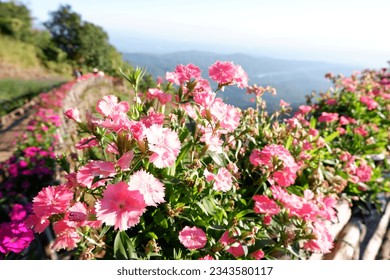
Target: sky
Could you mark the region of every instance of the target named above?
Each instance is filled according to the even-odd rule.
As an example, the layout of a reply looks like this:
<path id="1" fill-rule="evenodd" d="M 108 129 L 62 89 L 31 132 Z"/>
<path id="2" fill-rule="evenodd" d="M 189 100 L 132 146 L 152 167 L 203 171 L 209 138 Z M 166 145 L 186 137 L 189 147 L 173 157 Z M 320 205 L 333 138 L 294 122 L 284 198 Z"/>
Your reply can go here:
<path id="1" fill-rule="evenodd" d="M 100 26 L 109 34 L 110 41 L 120 52 L 135 52 L 166 53 L 176 51 L 194 50 L 211 51 L 219 53 L 244 53 L 258 56 L 302 60 L 315 60 L 373 67 L 385 67 L 390 59 L 390 48 L 389 23 L 390 1 L 386 0 L 227 0 L 104 0 L 18 0 L 29 7 L 36 25 L 50 19 L 49 12 L 57 10 L 60 4 L 69 4 L 73 10 L 81 15 L 83 20 L 88 21 Z"/>

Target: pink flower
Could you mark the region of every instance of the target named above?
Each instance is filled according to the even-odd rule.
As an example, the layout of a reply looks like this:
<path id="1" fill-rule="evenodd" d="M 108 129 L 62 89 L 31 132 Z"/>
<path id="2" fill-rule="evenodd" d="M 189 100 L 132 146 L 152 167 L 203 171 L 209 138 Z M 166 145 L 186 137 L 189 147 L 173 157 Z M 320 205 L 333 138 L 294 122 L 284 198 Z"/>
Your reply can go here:
<path id="1" fill-rule="evenodd" d="M 281 107 L 285 107 L 290 106 L 290 104 L 281 99 L 279 103 L 279 104 Z"/>
<path id="2" fill-rule="evenodd" d="M 160 103 L 164 105 L 172 100 L 172 95 L 165 93 L 161 90 L 157 88 L 151 88 L 149 89 L 148 89 L 146 97 L 148 98 L 146 99 L 152 100 L 156 98 L 158 99 Z"/>
<path id="3" fill-rule="evenodd" d="M 311 227 L 312 227 L 312 232 L 315 236 L 315 239 L 310 240 L 305 242 L 304 244 L 304 248 L 315 253 L 320 253 L 325 254 L 330 252 L 330 249 L 334 248 L 333 247 L 333 238 L 328 229 L 325 223 L 321 221 L 316 221 L 318 222 L 313 223 Z"/>
<path id="4" fill-rule="evenodd" d="M 101 115 L 106 117 L 110 117 L 114 114 L 123 113 L 127 113 L 127 112 L 130 108 L 128 103 L 124 101 L 118 103 L 118 99 L 117 97 L 113 95 L 108 95 L 110 96 L 105 96 L 100 100 L 97 102 L 96 109 Z"/>
<path id="5" fill-rule="evenodd" d="M 192 79 L 197 79 L 201 77 L 201 72 L 200 68 L 192 64 L 187 64 L 189 65 L 177 65 L 175 69 L 175 74 L 176 74 L 180 84 L 181 83 L 182 83 L 190 81 Z"/>
<path id="6" fill-rule="evenodd" d="M 299 109 L 302 114 L 306 114 L 312 111 L 313 108 L 310 106 L 306 105 L 302 105 L 298 107 L 300 108 Z"/>
<path id="7" fill-rule="evenodd" d="M 214 129 L 213 128 L 208 126 L 209 127 L 200 127 L 200 131 L 202 134 L 200 141 L 206 143 L 208 151 L 212 151 L 218 153 L 222 153 L 222 146 L 223 142 L 220 137 L 221 134 L 220 131 L 214 131 Z"/>
<path id="8" fill-rule="evenodd" d="M 178 85 L 188 82 L 192 79 L 197 79 L 201 78 L 201 72 L 200 68 L 192 64 L 187 64 L 189 65 L 177 65 L 174 72 L 167 72 L 166 75 L 166 79 L 167 81 Z"/>
<path id="9" fill-rule="evenodd" d="M 257 260 L 263 259 L 265 255 L 263 251 L 260 249 L 256 251 L 251 254 L 251 257 Z"/>
<path id="10" fill-rule="evenodd" d="M 194 227 L 185 226 L 179 233 L 179 239 L 180 243 L 184 245 L 186 248 L 191 250 L 203 248 L 206 244 L 207 242 L 207 238 L 205 232 L 201 229 L 194 226 Z"/>
<path id="11" fill-rule="evenodd" d="M 93 147 L 100 145 L 99 144 L 95 137 L 91 137 L 89 138 L 83 138 L 75 145 L 76 149 L 80 150 Z"/>
<path id="12" fill-rule="evenodd" d="M 35 214 L 42 217 L 45 216 L 49 216 L 55 214 L 59 214 L 65 212 L 70 205 L 71 201 L 73 198 L 74 192 L 65 186 L 61 185 L 55 187 L 51 186 L 43 188 L 37 195 L 33 200 L 33 210 Z"/>
<path id="13" fill-rule="evenodd" d="M 34 231 L 38 233 L 40 233 L 44 231 L 47 226 L 49 226 L 50 223 L 49 218 L 48 216 L 38 216 L 35 214 L 30 214 L 24 221 L 24 222 L 28 228 L 34 228 Z"/>
<path id="14" fill-rule="evenodd" d="M 235 68 L 236 72 L 235 73 L 234 79 L 236 84 L 237 84 L 237 87 L 242 88 L 246 88 L 248 85 L 248 76 L 247 74 L 240 65 L 236 65 Z"/>
<path id="15" fill-rule="evenodd" d="M 360 102 L 366 105 L 368 110 L 372 110 L 376 108 L 377 108 L 378 104 L 375 100 L 367 96 L 361 96 L 360 98 Z"/>
<path id="16" fill-rule="evenodd" d="M 194 101 L 198 104 L 205 108 L 210 108 L 213 103 L 215 99 L 216 94 L 210 90 L 208 91 L 204 91 L 198 92 L 194 94 Z"/>
<path id="17" fill-rule="evenodd" d="M 130 123 L 130 130 L 134 138 L 138 141 L 142 141 L 146 135 L 146 128 L 145 124 L 143 124 L 142 120 L 140 121 L 134 121 Z M 147 123 L 149 121 L 151 121 L 151 119 L 143 120 Z M 153 118 L 154 121 L 157 120 Z"/>
<path id="18" fill-rule="evenodd" d="M 8 223 L 4 223 L 0 224 L 0 253 L 6 254 L 10 252 L 19 253 L 29 246 L 31 242 L 34 238 L 34 235 L 32 230 L 26 227 L 26 225 L 22 222 L 10 222 Z"/>
<path id="19" fill-rule="evenodd" d="M 132 160 L 134 157 L 134 153 L 133 151 L 129 151 L 122 155 L 122 156 L 119 160 L 118 158 L 117 164 L 121 169 L 122 170 L 129 170 L 130 165 Z"/>
<path id="20" fill-rule="evenodd" d="M 288 186 L 292 185 L 295 181 L 296 177 L 296 173 L 299 169 L 299 165 L 295 161 L 287 149 L 280 145 L 273 144 L 269 144 L 261 150 L 257 149 L 253 150 L 250 156 L 250 161 L 254 166 L 263 165 L 267 166 L 273 172 L 269 181 L 272 183 L 272 180 L 276 182 L 281 186 Z M 275 168 L 274 163 L 275 159 L 280 161 L 284 164 L 276 170 L 273 169 Z"/>
<path id="21" fill-rule="evenodd" d="M 354 131 L 355 133 L 360 135 L 364 137 L 368 136 L 368 133 L 363 126 L 360 126 L 354 129 Z"/>
<path id="22" fill-rule="evenodd" d="M 226 129 L 229 132 L 234 132 L 237 127 L 238 127 L 240 120 L 241 115 L 241 111 L 237 108 L 231 105 L 228 105 L 223 103 L 221 110 L 222 111 L 214 111 L 215 109 L 215 105 L 218 102 L 214 102 L 214 103 L 210 110 L 212 114 L 219 122 L 222 128 Z"/>
<path id="23" fill-rule="evenodd" d="M 211 173 L 206 169 L 204 172 L 204 176 L 206 177 L 206 181 L 209 182 L 214 181 L 213 188 L 214 190 L 219 191 L 227 192 L 228 191 L 232 188 L 232 177 L 230 172 L 224 167 L 218 169 L 218 173 L 216 175 L 212 173 Z"/>
<path id="24" fill-rule="evenodd" d="M 372 174 L 372 169 L 369 165 L 362 163 L 361 163 L 359 167 L 356 170 L 356 176 L 358 176 L 360 180 L 360 182 L 366 182 L 370 181 Z"/>
<path id="25" fill-rule="evenodd" d="M 77 122 L 81 122 L 80 115 L 80 113 L 78 109 L 76 108 L 72 108 L 74 109 L 70 109 L 66 110 L 64 114 L 70 119 L 71 119 Z"/>
<path id="26" fill-rule="evenodd" d="M 208 255 L 205 256 L 198 259 L 199 260 L 214 260 L 214 258 L 212 256 Z"/>
<path id="27" fill-rule="evenodd" d="M 328 123 L 332 122 L 337 121 L 339 116 L 338 113 L 332 113 L 322 112 L 321 116 L 318 119 L 319 122 L 324 122 Z"/>
<path id="28" fill-rule="evenodd" d="M 106 177 L 111 176 L 116 174 L 115 166 L 114 163 L 110 162 L 100 161 L 91 161 L 79 169 L 76 176 L 77 180 L 80 184 L 89 188 L 93 188 L 95 186 L 91 184 L 96 176 L 102 177 Z"/>
<path id="29" fill-rule="evenodd" d="M 280 211 L 280 209 L 276 202 L 268 197 L 264 195 L 256 195 L 252 198 L 255 202 L 254 209 L 255 213 L 265 214 L 272 215 L 278 214 Z"/>
<path id="30" fill-rule="evenodd" d="M 229 235 L 229 231 L 225 231 L 223 235 L 221 237 L 219 241 L 223 246 L 225 246 L 226 251 L 230 253 L 237 258 L 245 254 L 242 244 L 234 237 L 230 237 Z"/>
<path id="31" fill-rule="evenodd" d="M 326 104 L 328 105 L 332 105 L 330 106 L 335 105 L 337 104 L 337 100 L 333 98 L 326 100 Z"/>
<path id="32" fill-rule="evenodd" d="M 74 225 L 76 227 L 84 226 L 88 226 L 92 228 L 97 228 L 101 227 L 102 223 L 101 221 L 97 220 L 96 219 L 96 213 L 94 208 L 92 207 L 87 207 L 86 203 L 78 202 L 71 207 L 70 207 L 65 215 L 65 219 L 66 219 L 68 224 L 70 225 Z"/>
<path id="33" fill-rule="evenodd" d="M 236 66 L 231 62 L 225 62 L 218 61 L 209 67 L 209 75 L 211 79 L 217 82 L 221 85 L 227 85 L 237 83 L 238 86 L 242 88 L 247 86 L 247 80 L 248 82 L 247 74 L 242 70 L 241 66 Z"/>
<path id="34" fill-rule="evenodd" d="M 77 243 L 81 240 L 81 238 L 77 232 L 75 227 L 74 227 L 70 225 L 65 221 L 61 220 L 53 224 L 53 229 L 56 236 L 56 238 L 52 246 L 52 249 L 59 251 L 60 249 L 64 249 L 71 250 L 77 247 Z"/>
<path id="35" fill-rule="evenodd" d="M 161 125 L 163 125 L 164 121 L 164 115 L 160 113 L 156 113 L 153 111 L 152 111 L 146 116 L 142 117 L 140 121 L 144 124 L 146 128 L 148 128 L 154 124 Z"/>
<path id="36" fill-rule="evenodd" d="M 103 197 L 96 202 L 95 206 L 97 218 L 99 220 L 110 226 L 114 226 L 114 229 L 118 229 L 122 231 L 134 226 L 139 223 L 140 218 L 146 210 L 146 205 L 142 194 L 137 190 L 129 190 L 128 185 L 124 182 L 120 182 L 116 184 L 108 185 L 106 189 L 103 193 Z"/>
<path id="37" fill-rule="evenodd" d="M 314 137 L 318 136 L 319 132 L 317 129 L 311 128 L 310 128 L 308 132 L 308 134 Z"/>
<path id="38" fill-rule="evenodd" d="M 146 98 L 150 100 L 152 100 L 158 97 L 159 93 L 160 94 L 164 92 L 160 89 L 158 88 L 149 88 L 146 94 Z"/>
<path id="39" fill-rule="evenodd" d="M 153 152 L 150 157 L 150 161 L 158 168 L 162 168 L 166 167 L 173 166 L 178 155 L 180 151 L 181 145 L 177 133 L 167 128 L 164 128 L 160 125 L 153 124 L 151 127 L 146 130 L 146 135 L 148 142 L 149 150 Z"/>
<path id="40" fill-rule="evenodd" d="M 157 204 L 164 202 L 165 189 L 163 184 L 151 174 L 143 170 L 139 170 L 132 175 L 128 184 L 129 186 L 128 190 L 137 190 L 143 195 L 145 202 L 147 206 L 157 206 Z"/>
<path id="41" fill-rule="evenodd" d="M 294 168 L 293 170 L 288 167 L 284 167 L 282 170 L 276 171 L 272 174 L 271 179 L 269 180 L 272 184 L 273 181 L 277 183 L 280 186 L 287 187 L 293 184 L 294 184 L 296 177 L 296 172 Z"/>

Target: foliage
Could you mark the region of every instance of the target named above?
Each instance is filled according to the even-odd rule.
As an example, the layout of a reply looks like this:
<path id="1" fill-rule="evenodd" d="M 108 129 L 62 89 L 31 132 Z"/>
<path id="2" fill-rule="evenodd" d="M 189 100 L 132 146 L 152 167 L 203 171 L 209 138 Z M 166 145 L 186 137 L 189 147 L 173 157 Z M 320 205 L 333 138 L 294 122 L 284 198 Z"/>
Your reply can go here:
<path id="1" fill-rule="evenodd" d="M 112 45 L 109 44 L 108 35 L 101 27 L 89 22 L 83 21 L 80 15 L 72 11 L 71 6 L 67 5 L 62 5 L 57 10 L 50 13 L 51 19 L 44 23 L 52 37 L 52 43 L 66 54 L 68 60 L 75 67 L 81 67 L 87 70 L 95 67 L 110 74 L 114 74 L 116 70 L 124 63 L 121 58 L 121 56 Z"/>
<path id="2" fill-rule="evenodd" d="M 0 2 L 0 33 L 8 35 L 12 37 L 20 40 L 25 41 L 29 40 L 31 33 L 32 26 L 31 21 L 31 17 L 30 12 L 26 6 L 22 4 L 18 4 L 14 2 Z"/>

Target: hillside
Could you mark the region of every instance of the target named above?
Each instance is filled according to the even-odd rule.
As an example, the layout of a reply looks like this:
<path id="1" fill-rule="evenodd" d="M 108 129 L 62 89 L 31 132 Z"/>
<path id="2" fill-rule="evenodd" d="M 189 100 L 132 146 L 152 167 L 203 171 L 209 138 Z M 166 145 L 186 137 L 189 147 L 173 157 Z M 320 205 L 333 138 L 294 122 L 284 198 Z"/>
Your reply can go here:
<path id="1" fill-rule="evenodd" d="M 207 68 L 217 60 L 226 61 L 231 61 L 242 66 L 247 72 L 249 76 L 251 84 L 268 85 L 275 87 L 277 91 L 277 96 L 275 97 L 268 95 L 264 96 L 271 110 L 277 105 L 280 99 L 290 102 L 293 107 L 305 103 L 305 95 L 309 94 L 313 91 L 319 92 L 328 89 L 331 84 L 323 77 L 326 73 L 331 72 L 338 74 L 350 75 L 354 69 L 359 69 L 362 67 L 329 63 L 318 61 L 310 61 L 288 60 L 263 57 L 256 57 L 244 54 L 237 53 L 233 54 L 220 54 L 208 52 L 193 51 L 177 52 L 164 54 L 126 53 L 123 54 L 124 59 L 131 64 L 146 67 L 148 72 L 155 77 L 160 76 L 164 76 L 167 71 L 172 71 L 176 65 L 192 63 L 200 67 L 204 73 L 207 73 Z M 221 95 L 227 102 L 239 107 L 244 108 L 252 105 L 249 96 L 238 95 L 236 89 L 229 89 Z"/>
<path id="2" fill-rule="evenodd" d="M 64 76 L 70 79 L 71 68 L 67 68 L 57 69 L 61 71 L 55 71 L 55 69 L 49 69 L 43 66 L 38 54 L 39 50 L 35 45 L 23 42 L 6 36 L 0 35 L 0 79 L 10 78 L 31 79 L 63 79 Z"/>

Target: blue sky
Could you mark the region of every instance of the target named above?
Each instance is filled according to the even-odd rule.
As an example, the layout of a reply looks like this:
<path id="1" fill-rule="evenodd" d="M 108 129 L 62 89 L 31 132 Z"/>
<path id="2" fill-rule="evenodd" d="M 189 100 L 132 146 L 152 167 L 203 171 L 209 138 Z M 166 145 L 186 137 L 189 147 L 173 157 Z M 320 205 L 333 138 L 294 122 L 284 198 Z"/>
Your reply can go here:
<path id="1" fill-rule="evenodd" d="M 60 4 L 70 4 L 74 11 L 82 15 L 83 20 L 89 21 L 104 28 L 110 36 L 110 42 L 123 52 L 169 52 L 179 50 L 207 50 L 217 52 L 239 52 L 279 58 L 318 60 L 376 67 L 386 66 L 386 61 L 390 59 L 389 13 L 390 7 L 390 0 L 371 0 L 367 1 L 355 0 L 205 0 L 136 0 L 107 0 L 22 0 L 29 8 L 38 23 L 48 19 L 50 11 L 56 10 Z"/>

